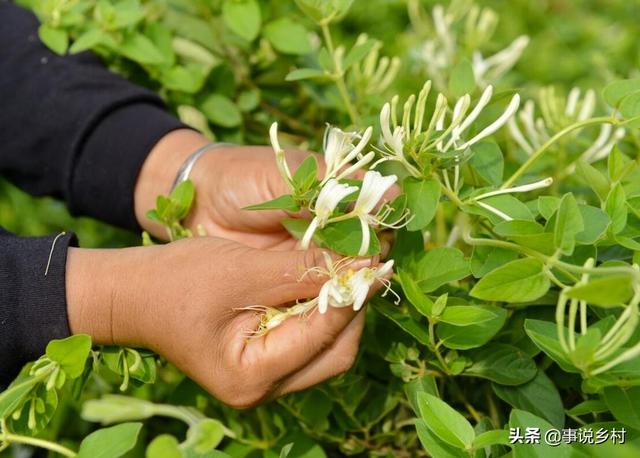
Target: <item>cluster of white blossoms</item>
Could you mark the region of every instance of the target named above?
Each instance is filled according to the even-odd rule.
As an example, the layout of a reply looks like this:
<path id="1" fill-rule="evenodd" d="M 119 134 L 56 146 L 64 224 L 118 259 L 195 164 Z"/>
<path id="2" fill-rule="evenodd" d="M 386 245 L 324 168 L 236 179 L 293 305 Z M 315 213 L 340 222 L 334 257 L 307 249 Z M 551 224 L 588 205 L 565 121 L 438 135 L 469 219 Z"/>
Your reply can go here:
<path id="1" fill-rule="evenodd" d="M 593 116 L 596 108 L 596 96 L 594 91 L 590 89 L 583 94 L 579 88 L 572 88 L 566 98 L 556 96 L 554 89 L 550 87 L 541 89 L 539 99 L 540 116 L 536 116 L 534 100 L 528 100 L 518 114 L 509 120 L 508 127 L 511 136 L 521 149 L 530 156 L 543 146 L 555 133 L 572 124 L 587 120 Z M 620 127 L 614 129 L 611 124 L 602 124 L 598 135 L 591 145 L 581 154 L 580 159 L 590 163 L 607 157 L 615 145 L 625 134 L 624 128 Z M 578 134 L 579 130 L 575 130 L 574 135 Z"/>
<path id="2" fill-rule="evenodd" d="M 242 310 L 256 311 L 261 314 L 258 329 L 250 333 L 254 336 L 261 336 L 279 326 L 288 318 L 294 316 L 307 317 L 317 309 L 321 314 L 326 313 L 329 307 L 339 308 L 352 307 L 354 311 L 361 310 L 369 294 L 370 289 L 376 281 L 382 284 L 385 288 L 383 296 L 390 292 L 394 293 L 390 286 L 390 281 L 386 278 L 392 271 L 394 261 L 390 260 L 378 267 L 366 267 L 356 270 L 350 268 L 353 258 L 343 258 L 335 262 L 328 253 L 324 252 L 326 267 L 314 267 L 306 271 L 304 275 L 312 273 L 329 277 L 321 288 L 318 296 L 287 308 L 279 308 L 256 305 L 242 308 Z"/>
<path id="3" fill-rule="evenodd" d="M 476 5 L 468 6 L 469 2 L 453 1 L 447 10 L 441 5 L 434 6 L 432 13 L 432 23 L 433 37 L 423 43 L 419 55 L 420 59 L 426 65 L 428 73 L 440 90 L 446 90 L 448 78 L 448 73 L 453 67 L 466 50 L 473 49 L 471 63 L 476 81 L 481 88 L 496 82 L 514 66 L 520 58 L 529 41 L 527 36 L 519 36 L 507 47 L 485 58 L 479 48 L 489 41 L 495 30 L 498 20 L 497 14 L 489 8 L 481 8 Z M 461 29 L 457 24 L 464 21 L 464 25 Z"/>
<path id="4" fill-rule="evenodd" d="M 384 105 L 380 114 L 380 121 L 382 136 L 381 158 L 373 166 L 385 161 L 396 161 L 402 163 L 410 174 L 420 178 L 421 172 L 411 163 L 411 159 L 425 152 L 431 152 L 446 155 L 454 160 L 454 185 L 451 185 L 447 171 L 443 170 L 445 185 L 455 191 L 459 186 L 459 167 L 460 157 L 469 147 L 491 135 L 507 123 L 519 108 L 520 97 L 517 93 L 513 96 L 503 113 L 476 134 L 468 137 L 467 131 L 490 102 L 493 94 L 493 86 L 488 86 L 482 93 L 475 106 L 471 107 L 471 97 L 467 94 L 457 100 L 450 110 L 447 98 L 442 94 L 438 94 L 433 112 L 424 129 L 424 121 L 427 98 L 431 89 L 431 81 L 427 81 L 418 95 L 417 100 L 413 95 L 405 102 L 401 124 L 396 118 L 397 96 Z M 414 102 L 416 104 L 413 119 L 412 114 Z"/>
<path id="5" fill-rule="evenodd" d="M 316 231 L 332 223 L 354 218 L 358 218 L 361 224 L 362 240 L 358 255 L 365 255 L 369 249 L 371 238 L 369 226 L 381 226 L 395 228 L 408 218 L 408 213 L 404 213 L 399 220 L 393 223 L 384 222 L 391 211 L 380 204 L 384 195 L 398 179 L 395 175 L 384 176 L 376 171 L 370 170 L 365 173 L 361 187 L 350 185 L 338 181 L 365 167 L 373 160 L 375 152 L 363 153 L 371 137 L 372 127 L 367 128 L 361 135 L 355 132 L 346 132 L 336 127 L 328 126 L 324 134 L 323 149 L 326 170 L 320 184 L 321 188 L 310 209 L 314 215 L 301 241 L 302 248 L 307 250 Z M 285 181 L 292 183 L 292 176 L 285 158 L 284 152 L 279 143 L 277 133 L 277 123 L 273 123 L 270 130 L 271 143 L 276 156 L 278 167 Z M 359 190 L 360 192 L 351 210 L 344 214 L 333 216 L 340 203 L 347 197 Z M 377 209 L 376 213 L 371 213 Z"/>

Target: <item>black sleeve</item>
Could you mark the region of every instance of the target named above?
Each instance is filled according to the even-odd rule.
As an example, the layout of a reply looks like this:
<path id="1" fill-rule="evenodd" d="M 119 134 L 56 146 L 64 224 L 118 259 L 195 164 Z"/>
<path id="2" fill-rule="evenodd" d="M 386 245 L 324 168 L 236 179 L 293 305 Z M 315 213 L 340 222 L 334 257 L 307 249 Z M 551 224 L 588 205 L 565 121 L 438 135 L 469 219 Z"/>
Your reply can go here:
<path id="1" fill-rule="evenodd" d="M 8 233 L 0 227 L 0 389 L 14 378 L 25 363 L 42 355 L 49 340 L 69 336 L 66 306 L 65 279 L 67 248 L 76 241 L 72 234 L 44 237 L 18 237 Z"/>
<path id="2" fill-rule="evenodd" d="M 106 69 L 92 53 L 59 56 L 48 50 L 38 39 L 38 20 L 29 11 L 0 0 L 0 174 L 31 194 L 56 196 L 66 201 L 72 213 L 92 216 L 113 224 L 132 229 L 138 229 L 133 210 L 133 192 L 138 173 L 145 158 L 157 141 L 170 131 L 185 126 L 164 110 L 162 102 L 155 93 L 134 85 Z"/>
<path id="3" fill-rule="evenodd" d="M 105 69 L 97 58 L 88 52 L 73 56 L 58 56 L 48 50 L 37 38 L 38 21 L 33 14 L 4 0 L 0 0 L 0 174 L 28 192 L 37 195 L 51 195 L 65 200 L 73 213 L 92 216 L 126 228 L 137 229 L 133 208 L 133 193 L 136 179 L 144 159 L 157 141 L 170 131 L 184 126 L 164 110 L 161 100 L 153 93 L 130 83 Z M 47 263 L 55 237 L 19 238 L 0 229 L 0 386 L 10 381 L 24 363 L 41 355 L 48 340 L 68 336 L 65 284 L 65 267 L 67 248 L 74 239 L 70 233 L 56 239 L 48 270 Z"/>

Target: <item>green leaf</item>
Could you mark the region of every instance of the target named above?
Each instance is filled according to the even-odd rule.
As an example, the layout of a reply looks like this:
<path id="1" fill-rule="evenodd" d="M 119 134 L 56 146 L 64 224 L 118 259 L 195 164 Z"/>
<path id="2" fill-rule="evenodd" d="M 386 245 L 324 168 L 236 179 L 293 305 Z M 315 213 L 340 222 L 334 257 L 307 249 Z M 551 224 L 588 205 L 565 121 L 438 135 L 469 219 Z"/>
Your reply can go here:
<path id="1" fill-rule="evenodd" d="M 499 343 L 490 343 L 480 349 L 464 354 L 474 362 L 464 370 L 463 374 L 487 379 L 502 385 L 520 385 L 530 380 L 536 375 L 537 371 L 535 363 L 531 357 L 517 348 L 510 345 Z"/>
<path id="2" fill-rule="evenodd" d="M 416 309 L 421 314 L 426 317 L 432 317 L 432 311 L 433 303 L 420 289 L 418 285 L 408 273 L 398 268 L 397 272 L 403 291 L 408 300 Z"/>
<path id="3" fill-rule="evenodd" d="M 558 209 L 556 215 L 554 230 L 554 246 L 560 250 L 563 254 L 568 255 L 573 253 L 575 246 L 575 238 L 576 234 L 584 230 L 584 222 L 576 200 L 572 193 L 567 193 L 562 198 Z"/>
<path id="4" fill-rule="evenodd" d="M 608 230 L 613 234 L 618 234 L 624 229 L 627 223 L 627 216 L 626 195 L 621 183 L 616 183 L 607 196 L 605 204 L 605 209 L 611 220 L 611 224 Z"/>
<path id="5" fill-rule="evenodd" d="M 170 199 L 176 208 L 176 213 L 175 217 L 178 221 L 184 219 L 187 215 L 192 205 L 195 195 L 195 188 L 191 180 L 185 180 L 177 185 L 172 191 L 170 195 Z"/>
<path id="6" fill-rule="evenodd" d="M 449 82 L 449 92 L 456 98 L 462 97 L 466 94 L 471 94 L 474 92 L 476 83 L 473 69 L 470 63 L 466 58 L 457 64 L 452 70 Z"/>
<path id="7" fill-rule="evenodd" d="M 459 320 L 463 324 L 459 325 L 450 324 L 446 322 L 440 322 L 436 328 L 437 336 L 447 348 L 463 350 L 474 348 L 484 345 L 500 331 L 506 320 L 507 314 L 505 310 L 495 306 L 489 305 L 484 305 L 480 306 L 448 306 L 443 313 L 442 319 L 454 322 L 454 318 Z M 458 311 L 463 312 L 470 307 L 475 307 L 468 311 L 476 310 L 476 315 L 477 321 L 469 323 L 468 319 L 463 319 Z M 484 311 L 482 317 L 478 317 L 477 310 L 481 309 Z"/>
<path id="8" fill-rule="evenodd" d="M 354 256 L 358 255 L 362 240 L 362 231 L 360 223 L 357 217 L 343 221 L 333 223 L 322 229 L 316 231 L 314 235 L 314 241 L 316 241 L 322 246 L 326 247 L 339 254 L 346 256 Z M 380 244 L 375 232 L 369 226 L 370 236 L 370 242 L 369 249 L 364 256 L 371 256 L 380 252 Z"/>
<path id="9" fill-rule="evenodd" d="M 253 41 L 259 34 L 261 23 L 261 13 L 259 5 L 256 0 L 225 0 L 222 6 L 222 17 L 226 26 L 235 33 L 248 41 Z"/>
<path id="10" fill-rule="evenodd" d="M 525 410 L 547 420 L 556 428 L 562 428 L 565 423 L 565 417 L 562 400 L 557 388 L 554 384 L 544 372 L 538 371 L 533 379 L 523 384 L 515 386 L 506 386 L 498 384 L 492 385 L 494 391 L 498 397 L 513 407 L 518 409 Z"/>
<path id="11" fill-rule="evenodd" d="M 591 165 L 583 161 L 578 161 L 576 169 L 576 174 L 578 178 L 593 190 L 601 201 L 605 200 L 609 192 L 610 185 L 607 177 Z"/>
<path id="12" fill-rule="evenodd" d="M 497 315 L 501 315 L 502 309 L 491 305 L 485 304 L 487 305 L 452 305 L 447 307 L 439 318 L 439 322 L 446 323 L 456 326 L 469 326 L 477 324 L 481 324 L 495 319 Z"/>
<path id="13" fill-rule="evenodd" d="M 438 396 L 438 390 L 435 377 L 428 375 L 427 375 L 414 379 L 404 385 L 404 390 L 406 397 L 415 413 L 419 416 L 418 394 L 422 392 L 426 392 L 435 396 Z"/>
<path id="14" fill-rule="evenodd" d="M 588 283 L 581 285 L 574 286 L 565 290 L 566 297 L 584 300 L 593 305 L 597 305 L 605 307 L 610 306 L 621 306 L 629 300 L 633 294 L 632 279 L 629 275 L 613 275 L 611 276 L 591 279 Z"/>
<path id="15" fill-rule="evenodd" d="M 297 5 L 305 14 L 318 23 L 324 21 L 331 22 L 335 22 L 341 19 L 349 10 L 354 0 L 295 0 Z"/>
<path id="16" fill-rule="evenodd" d="M 620 112 L 624 118 L 631 122 L 625 123 L 625 127 L 631 129 L 636 129 L 640 127 L 640 88 L 638 91 L 625 97 L 622 101 L 619 108 Z"/>
<path id="17" fill-rule="evenodd" d="M 90 336 L 82 334 L 77 334 L 64 339 L 50 341 L 46 348 L 46 354 L 49 359 L 58 363 L 65 372 L 69 378 L 73 379 L 79 377 L 84 370 L 85 365 L 91 349 L 91 340 Z"/>
<path id="18" fill-rule="evenodd" d="M 515 458 L 570 458 L 572 455 L 570 446 L 565 443 L 560 443 L 556 446 L 552 446 L 545 443 L 544 438 L 544 433 L 553 427 L 551 424 L 539 417 L 523 410 L 515 409 L 511 412 L 509 423 L 509 428 L 519 428 L 523 435 L 527 428 L 538 428 L 541 433 L 541 438 L 540 443 L 533 444 L 517 443 L 512 445 Z"/>
<path id="19" fill-rule="evenodd" d="M 586 223 L 584 229 L 576 234 L 575 237 L 576 242 L 585 245 L 591 245 L 598 241 L 606 231 L 611 221 L 608 215 L 604 211 L 599 208 L 587 205 L 579 205 L 578 207 L 582 217 L 582 220 Z"/>
<path id="20" fill-rule="evenodd" d="M 418 394 L 418 404 L 422 419 L 430 430 L 439 438 L 448 444 L 460 449 L 470 448 L 475 438 L 475 433 L 470 423 L 459 413 L 439 398 L 428 393 L 424 392 Z"/>
<path id="21" fill-rule="evenodd" d="M 640 387 L 628 387 L 624 388 L 615 386 L 605 387 L 603 394 L 604 401 L 613 415 L 617 420 L 634 429 L 640 430 Z"/>
<path id="22" fill-rule="evenodd" d="M 466 452 L 458 448 L 452 446 L 438 438 L 427 426 L 423 420 L 416 420 L 416 430 L 421 443 L 426 451 L 433 457 L 444 458 L 468 458 L 469 456 Z"/>
<path id="23" fill-rule="evenodd" d="M 93 432 L 82 441 L 77 457 L 80 458 L 119 458 L 135 447 L 142 424 L 140 423 L 124 423 L 115 426 L 98 430 Z"/>
<path id="24" fill-rule="evenodd" d="M 491 445 L 510 445 L 509 436 L 509 432 L 506 430 L 499 429 L 501 430 L 493 430 L 487 431 L 477 436 L 476 437 L 473 443 L 473 446 L 476 450 L 484 448 Z"/>
<path id="25" fill-rule="evenodd" d="M 249 206 L 243 208 L 243 210 L 284 210 L 292 212 L 296 212 L 300 210 L 300 207 L 295 200 L 292 195 L 282 195 L 272 200 L 258 204 L 253 205 Z"/>
<path id="26" fill-rule="evenodd" d="M 573 416 L 577 416 L 590 415 L 593 413 L 601 413 L 606 412 L 609 410 L 606 404 L 603 400 L 597 399 L 589 399 L 578 404 L 571 408 L 572 409 L 567 410 L 567 414 Z"/>
<path id="27" fill-rule="evenodd" d="M 5 390 L 0 393 L 0 418 L 4 418 L 8 416 L 20 405 L 23 400 L 40 381 L 38 378 L 27 376 L 26 377 L 17 379 Z"/>
<path id="28" fill-rule="evenodd" d="M 635 163 L 623 154 L 617 146 L 612 149 L 612 150 L 607 159 L 607 168 L 610 180 L 614 183 L 623 179 L 631 170 L 635 165 Z"/>
<path id="29" fill-rule="evenodd" d="M 101 44 L 109 47 L 116 47 L 117 45 L 114 39 L 107 33 L 99 29 L 90 29 L 75 39 L 69 50 L 70 54 L 74 54 L 93 49 Z"/>
<path id="30" fill-rule="evenodd" d="M 552 216 L 557 210 L 560 204 L 560 198 L 553 196 L 539 196 L 537 205 L 538 210 L 545 220 L 549 220 Z"/>
<path id="31" fill-rule="evenodd" d="M 239 94 L 237 101 L 237 107 L 243 112 L 250 112 L 257 108 L 260 104 L 261 94 L 258 89 L 250 89 L 243 92 Z"/>
<path id="32" fill-rule="evenodd" d="M 267 24 L 264 28 L 263 34 L 271 43 L 276 50 L 285 54 L 302 55 L 309 54 L 312 50 L 307 29 L 300 24 L 293 21 L 287 17 L 282 17 Z"/>
<path id="33" fill-rule="evenodd" d="M 202 420 L 190 427 L 187 433 L 187 441 L 196 453 L 204 453 L 216 447 L 222 440 L 224 436 L 224 426 L 220 421 L 207 418 Z"/>
<path id="34" fill-rule="evenodd" d="M 539 259 L 526 258 L 513 261 L 488 273 L 471 290 L 470 295 L 480 299 L 492 301 L 503 301 L 513 303 L 532 301 L 544 295 L 550 287 L 550 282 L 544 272 L 544 264 Z"/>
<path id="35" fill-rule="evenodd" d="M 200 107 L 202 111 L 212 123 L 227 128 L 231 128 L 239 126 L 242 122 L 242 116 L 240 111 L 234 103 L 228 97 L 218 94 L 210 94 L 203 102 Z"/>
<path id="36" fill-rule="evenodd" d="M 607 85 L 603 90 L 603 98 L 611 107 L 616 108 L 625 97 L 635 92 L 640 91 L 640 79 L 627 79 L 615 81 Z"/>
<path id="37" fill-rule="evenodd" d="M 288 457 L 290 452 L 294 445 L 294 443 L 289 443 L 282 447 L 281 451 L 280 452 L 279 458 L 286 458 Z"/>
<path id="38" fill-rule="evenodd" d="M 414 338 L 419 342 L 425 345 L 430 345 L 429 334 L 425 326 L 411 318 L 408 314 L 402 312 L 402 310 L 388 301 L 378 296 L 374 296 L 370 303 L 376 311 L 389 319 Z"/>
<path id="39" fill-rule="evenodd" d="M 470 268 L 469 261 L 460 250 L 450 247 L 439 247 L 423 254 L 417 259 L 415 267 L 415 277 L 419 282 L 420 288 L 425 292 L 430 292 L 447 283 L 465 278 L 470 274 Z"/>
<path id="40" fill-rule="evenodd" d="M 286 81 L 295 81 L 309 79 L 325 78 L 329 76 L 327 74 L 324 70 L 311 68 L 303 68 L 294 70 L 287 74 L 285 78 Z"/>
<path id="41" fill-rule="evenodd" d="M 317 161 L 315 155 L 308 155 L 293 175 L 293 181 L 296 191 L 300 194 L 306 193 L 316 182 L 318 167 Z"/>
<path id="42" fill-rule="evenodd" d="M 473 170 L 489 185 L 498 186 L 502 184 L 504 165 L 504 161 L 502 152 L 500 148 L 496 143 L 490 142 L 479 142 L 471 147 L 473 154 L 469 162 Z"/>
<path id="43" fill-rule="evenodd" d="M 174 66 L 162 71 L 161 80 L 167 89 L 193 94 L 201 90 L 206 80 L 206 72 L 204 72 L 201 66 L 196 64 L 189 64 L 185 66 L 183 65 Z"/>
<path id="44" fill-rule="evenodd" d="M 164 62 L 165 58 L 155 45 L 146 36 L 139 33 L 135 33 L 131 34 L 128 34 L 119 46 L 119 51 L 126 57 L 140 64 L 159 64 Z"/>
<path id="45" fill-rule="evenodd" d="M 65 30 L 51 27 L 45 24 L 39 26 L 38 32 L 39 38 L 46 46 L 59 55 L 64 55 L 67 50 L 69 42 L 68 34 Z"/>
<path id="46" fill-rule="evenodd" d="M 544 232 L 544 227 L 535 221 L 521 220 L 512 220 L 510 221 L 504 221 L 495 225 L 494 230 L 496 234 L 506 238 L 522 235 L 532 235 L 539 234 Z"/>
<path id="47" fill-rule="evenodd" d="M 471 271 L 475 278 L 481 278 L 488 273 L 501 266 L 518 258 L 517 252 L 501 248 L 485 246 L 474 246 L 470 264 Z"/>
<path id="48" fill-rule="evenodd" d="M 440 185 L 435 179 L 421 180 L 411 177 L 407 177 L 403 182 L 402 187 L 407 197 L 407 206 L 411 213 L 411 219 L 407 226 L 407 230 L 412 231 L 421 230 L 429 224 L 435 215 L 440 196 Z"/>
<path id="49" fill-rule="evenodd" d="M 147 448 L 146 453 L 146 458 L 183 458 L 183 455 L 179 447 L 179 443 L 175 437 L 168 434 L 161 434 L 153 439 Z"/>
<path id="50" fill-rule="evenodd" d="M 546 354 L 552 359 L 566 372 L 571 372 L 575 373 L 579 372 L 567 357 L 562 349 L 558 340 L 557 328 L 556 324 L 546 321 L 530 319 L 526 319 L 524 327 L 526 333 L 538 348 Z"/>

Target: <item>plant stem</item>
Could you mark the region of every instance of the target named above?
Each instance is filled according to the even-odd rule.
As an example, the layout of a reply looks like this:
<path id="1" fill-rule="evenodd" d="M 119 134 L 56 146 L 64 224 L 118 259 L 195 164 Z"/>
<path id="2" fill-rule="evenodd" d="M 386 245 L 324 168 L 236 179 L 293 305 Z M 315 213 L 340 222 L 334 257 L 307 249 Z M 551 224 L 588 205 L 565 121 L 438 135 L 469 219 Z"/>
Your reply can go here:
<path id="1" fill-rule="evenodd" d="M 18 435 L 7 433 L 0 434 L 0 441 L 11 443 L 18 443 L 46 449 L 68 457 L 74 457 L 78 455 L 74 451 L 59 444 L 42 439 L 31 437 Z"/>
<path id="2" fill-rule="evenodd" d="M 523 163 L 504 183 L 501 187 L 501 189 L 505 189 L 511 187 L 517 179 L 521 177 L 533 163 L 539 159 L 550 146 L 565 135 L 574 130 L 591 125 L 607 123 L 616 124 L 619 122 L 610 116 L 587 119 L 573 124 L 566 127 L 557 133 L 548 140 Z"/>
<path id="3" fill-rule="evenodd" d="M 334 69 L 335 73 L 334 77 L 337 88 L 344 103 L 352 123 L 357 126 L 359 123 L 359 118 L 357 112 L 354 107 L 348 93 L 344 78 L 344 73 L 341 68 L 341 64 L 338 60 L 335 51 L 328 23 L 323 22 L 321 25 L 323 36 L 329 52 L 333 60 Z"/>

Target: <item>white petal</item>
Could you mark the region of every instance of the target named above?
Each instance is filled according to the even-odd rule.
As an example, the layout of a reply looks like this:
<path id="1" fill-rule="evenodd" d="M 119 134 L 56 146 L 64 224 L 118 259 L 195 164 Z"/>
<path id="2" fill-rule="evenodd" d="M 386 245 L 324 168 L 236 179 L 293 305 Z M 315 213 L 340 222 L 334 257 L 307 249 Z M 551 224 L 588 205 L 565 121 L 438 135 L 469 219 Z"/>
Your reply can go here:
<path id="1" fill-rule="evenodd" d="M 315 217 L 311 222 L 306 231 L 301 241 L 301 245 L 302 249 L 308 249 L 309 246 L 313 236 L 318 226 L 318 217 Z"/>
<path id="2" fill-rule="evenodd" d="M 321 314 L 325 314 L 328 308 L 329 292 L 330 285 L 331 279 L 322 286 L 318 298 L 318 309 Z"/>
<path id="3" fill-rule="evenodd" d="M 397 180 L 397 175 L 382 176 L 378 171 L 368 171 L 364 177 L 360 193 L 354 207 L 354 212 L 361 214 L 368 214 L 373 210 L 384 194 Z"/>
<path id="4" fill-rule="evenodd" d="M 370 231 L 367 220 L 365 216 L 361 216 L 360 219 L 362 234 L 362 239 L 360 248 L 358 254 L 360 256 L 364 256 L 367 252 L 369 248 L 370 240 Z"/>
<path id="5" fill-rule="evenodd" d="M 394 261 L 395 260 L 390 260 L 377 269 L 376 274 L 377 277 L 383 277 L 387 274 L 393 269 Z"/>
<path id="6" fill-rule="evenodd" d="M 461 146 L 460 149 L 464 149 L 469 146 L 483 139 L 492 134 L 502 127 L 507 121 L 517 110 L 519 105 L 520 99 L 519 95 L 515 94 L 504 113 L 497 119 L 491 124 L 484 129 L 478 134 L 470 140 Z"/>

